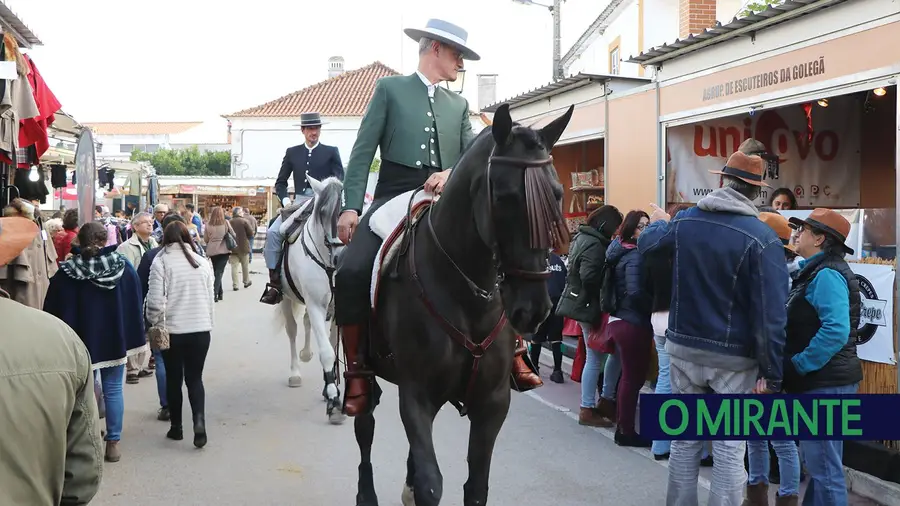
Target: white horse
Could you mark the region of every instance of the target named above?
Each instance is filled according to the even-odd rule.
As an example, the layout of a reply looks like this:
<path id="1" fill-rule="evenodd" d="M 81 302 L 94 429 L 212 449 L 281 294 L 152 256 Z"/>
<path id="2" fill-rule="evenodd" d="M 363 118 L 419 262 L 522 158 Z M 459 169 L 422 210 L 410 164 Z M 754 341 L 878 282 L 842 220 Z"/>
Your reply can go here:
<path id="1" fill-rule="evenodd" d="M 337 222 L 341 207 L 342 183 L 338 178 L 330 177 L 320 182 L 306 174 L 315 195 L 309 205 L 313 206 L 312 213 L 304 225 L 300 237 L 292 244 L 285 244 L 287 254 L 282 263 L 282 287 L 284 295 L 280 308 L 284 326 L 290 340 L 291 362 L 291 375 L 288 381 L 289 386 L 298 388 L 301 384 L 300 365 L 296 345 L 297 332 L 300 313 L 306 307 L 303 319 L 305 343 L 299 357 L 304 362 L 310 361 L 313 355 L 310 349 L 310 335 L 315 336 L 325 380 L 323 395 L 327 403 L 326 413 L 331 424 L 341 424 L 345 420 L 339 391 L 336 385 L 337 378 L 335 349 L 337 345 L 337 329 L 333 316 L 333 275 L 337 257 L 344 246 L 337 237 Z M 300 292 L 298 296 L 291 284 Z"/>

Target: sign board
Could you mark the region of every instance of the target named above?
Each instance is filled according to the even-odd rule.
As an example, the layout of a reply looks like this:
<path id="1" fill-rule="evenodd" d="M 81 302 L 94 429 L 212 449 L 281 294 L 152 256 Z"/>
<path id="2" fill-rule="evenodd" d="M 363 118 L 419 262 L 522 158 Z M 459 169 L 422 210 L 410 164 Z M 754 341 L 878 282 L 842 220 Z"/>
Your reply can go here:
<path id="1" fill-rule="evenodd" d="M 779 157 L 779 166 L 766 171 L 764 181 L 773 188 L 764 189 L 757 204 L 768 204 L 772 190 L 783 187 L 791 190 L 802 207 L 860 207 L 860 136 L 863 105 L 854 97 L 831 99 L 829 107 L 820 107 L 817 103 L 802 104 L 763 111 L 753 115 L 735 116 L 667 128 L 668 202 L 695 202 L 720 186 L 720 176 L 709 172 L 722 170 L 729 156 L 734 153 L 745 139 L 753 138 L 762 142 L 770 153 Z"/>
<path id="2" fill-rule="evenodd" d="M 861 360 L 896 365 L 893 343 L 893 328 L 894 288 L 895 271 L 893 266 L 876 264 L 849 263 L 850 267 L 857 276 L 859 282 L 862 307 L 857 339 L 857 354 Z"/>
<path id="3" fill-rule="evenodd" d="M 265 188 L 257 187 L 237 187 L 209 185 L 169 185 L 160 187 L 160 194 L 170 195 L 181 194 L 211 195 L 234 196 L 246 196 L 253 197 L 260 193 L 265 193 Z"/>
<path id="4" fill-rule="evenodd" d="M 78 203 L 79 226 L 94 220 L 97 172 L 96 167 L 94 142 L 90 129 L 85 128 L 81 132 L 77 143 L 75 159 L 76 167 L 76 191 Z"/>

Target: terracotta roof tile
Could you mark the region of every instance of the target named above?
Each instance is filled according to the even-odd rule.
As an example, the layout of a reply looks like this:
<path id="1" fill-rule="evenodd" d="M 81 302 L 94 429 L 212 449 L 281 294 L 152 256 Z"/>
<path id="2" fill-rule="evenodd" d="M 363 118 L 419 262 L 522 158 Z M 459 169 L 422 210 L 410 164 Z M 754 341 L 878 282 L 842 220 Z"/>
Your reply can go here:
<path id="1" fill-rule="evenodd" d="M 377 61 L 364 67 L 341 74 L 264 104 L 223 116 L 227 118 L 242 117 L 299 117 L 302 112 L 318 112 L 323 116 L 363 116 L 373 93 L 376 81 L 383 77 L 398 75 L 400 73 Z"/>
<path id="2" fill-rule="evenodd" d="M 202 124 L 202 122 L 95 122 L 91 123 L 83 123 L 83 126 L 90 128 L 96 135 L 155 135 L 176 134 L 184 132 Z"/>

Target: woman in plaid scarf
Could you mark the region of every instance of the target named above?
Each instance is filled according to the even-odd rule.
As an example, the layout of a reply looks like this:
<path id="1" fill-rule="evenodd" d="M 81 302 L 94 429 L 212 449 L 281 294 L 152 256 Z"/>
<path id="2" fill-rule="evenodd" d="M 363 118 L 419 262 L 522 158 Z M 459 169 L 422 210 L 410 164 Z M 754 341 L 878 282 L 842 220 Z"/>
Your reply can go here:
<path id="1" fill-rule="evenodd" d="M 90 353 L 93 369 L 100 373 L 106 413 L 106 461 L 117 462 L 121 456 L 118 444 L 121 436 L 124 408 L 122 393 L 127 357 L 148 350 L 144 330 L 142 293 L 136 271 L 116 249 L 117 245 L 107 246 L 107 230 L 101 222 L 89 222 L 82 226 L 77 236 L 78 248 L 73 247 L 73 256 L 61 264 L 59 271 L 51 278 L 43 309 L 65 322 L 79 335 Z"/>

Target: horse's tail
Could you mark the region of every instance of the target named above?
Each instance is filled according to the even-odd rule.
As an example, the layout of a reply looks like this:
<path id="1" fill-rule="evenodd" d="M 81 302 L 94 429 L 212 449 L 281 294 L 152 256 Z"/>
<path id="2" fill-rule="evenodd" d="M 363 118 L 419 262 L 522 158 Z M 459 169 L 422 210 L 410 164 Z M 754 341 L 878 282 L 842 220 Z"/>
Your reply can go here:
<path id="1" fill-rule="evenodd" d="M 273 320 L 274 329 L 277 334 L 286 330 L 289 322 L 287 317 L 290 317 L 296 329 L 301 324 L 302 308 L 302 304 L 299 304 L 285 297 L 279 304 L 275 306 L 275 314 Z"/>

